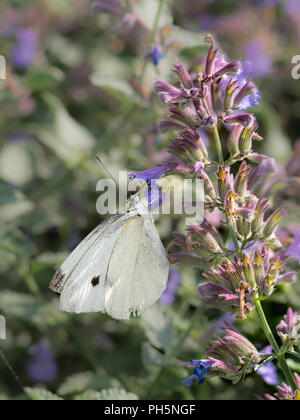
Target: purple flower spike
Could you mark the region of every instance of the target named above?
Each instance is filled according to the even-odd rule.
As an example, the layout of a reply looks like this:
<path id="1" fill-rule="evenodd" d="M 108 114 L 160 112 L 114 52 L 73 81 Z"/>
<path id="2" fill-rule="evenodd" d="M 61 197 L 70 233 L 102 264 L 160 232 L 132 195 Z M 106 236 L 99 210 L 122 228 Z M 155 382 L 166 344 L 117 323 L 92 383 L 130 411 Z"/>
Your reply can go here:
<path id="1" fill-rule="evenodd" d="M 225 335 L 221 338 L 219 337 L 213 342 L 208 351 L 209 360 L 213 362 L 210 371 L 212 375 L 219 376 L 231 380 L 235 384 L 239 382 L 246 374 L 251 373 L 261 358 L 260 354 L 250 341 L 248 340 L 238 332 L 230 328 L 226 328 L 224 331 Z"/>
<path id="2" fill-rule="evenodd" d="M 160 298 L 160 302 L 165 306 L 170 306 L 174 302 L 176 294 L 181 282 L 181 275 L 179 270 L 175 268 L 175 269 L 170 270 L 170 272 L 166 290 L 163 293 Z"/>
<path id="3" fill-rule="evenodd" d="M 43 340 L 34 346 L 30 348 L 29 352 L 33 357 L 32 361 L 28 364 L 27 369 L 28 375 L 32 381 L 39 383 L 51 383 L 55 380 L 58 373 L 58 366 L 56 362 L 50 345 L 47 340 Z"/>
<path id="4" fill-rule="evenodd" d="M 12 52 L 11 58 L 14 68 L 20 70 L 25 70 L 34 62 L 37 48 L 38 44 L 38 40 L 36 32 L 29 28 L 20 28 L 17 33 L 17 42 Z"/>
<path id="5" fill-rule="evenodd" d="M 286 348 L 292 349 L 294 345 L 299 344 L 300 317 L 297 312 L 293 312 L 291 308 L 289 308 L 286 315 L 284 316 L 282 320 L 277 327 L 277 331 L 283 342 Z"/>
<path id="6" fill-rule="evenodd" d="M 294 392 L 289 385 L 288 385 L 284 383 L 280 386 L 277 386 L 277 393 L 274 395 L 276 396 L 266 395 L 266 400 L 289 400 L 287 401 L 294 400 L 300 400 L 300 378 L 298 374 L 294 373 L 294 376 L 295 382 L 297 386 L 297 390 Z"/>

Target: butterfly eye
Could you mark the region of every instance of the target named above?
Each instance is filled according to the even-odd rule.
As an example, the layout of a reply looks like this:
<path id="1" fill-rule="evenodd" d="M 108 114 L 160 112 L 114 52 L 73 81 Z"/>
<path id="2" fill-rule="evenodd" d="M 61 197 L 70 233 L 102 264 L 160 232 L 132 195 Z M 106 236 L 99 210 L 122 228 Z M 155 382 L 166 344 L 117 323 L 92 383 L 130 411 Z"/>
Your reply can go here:
<path id="1" fill-rule="evenodd" d="M 98 285 L 100 281 L 100 276 L 95 276 L 91 281 L 92 286 L 94 287 Z"/>

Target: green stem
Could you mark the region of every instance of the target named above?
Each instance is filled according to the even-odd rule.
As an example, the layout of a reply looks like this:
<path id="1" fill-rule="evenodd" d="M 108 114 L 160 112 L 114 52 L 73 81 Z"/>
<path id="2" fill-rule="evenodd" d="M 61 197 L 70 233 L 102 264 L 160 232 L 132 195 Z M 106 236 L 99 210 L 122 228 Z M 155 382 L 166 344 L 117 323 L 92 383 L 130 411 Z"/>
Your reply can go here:
<path id="1" fill-rule="evenodd" d="M 156 39 L 157 33 L 159 26 L 159 21 L 160 17 L 163 7 L 165 0 L 160 0 L 160 1 L 156 14 L 152 30 L 150 36 L 150 42 L 153 43 L 154 43 Z M 144 77 L 145 76 L 148 63 L 147 59 L 146 61 L 145 59 L 144 61 L 141 73 L 140 80 L 141 84 L 143 83 Z"/>
<path id="2" fill-rule="evenodd" d="M 258 298 L 258 294 L 256 291 L 256 296 L 255 303 L 256 311 L 262 327 L 266 336 L 268 339 L 275 353 L 281 368 L 287 380 L 293 391 L 297 391 L 297 385 L 295 381 L 294 377 L 285 359 L 284 355 L 281 351 L 276 341 L 269 325 L 260 302 Z"/>
<path id="3" fill-rule="evenodd" d="M 151 43 L 154 43 L 155 41 L 158 29 L 159 21 L 160 17 L 163 7 L 165 0 L 160 0 L 160 1 L 155 18 L 154 24 L 153 27 L 150 38 Z"/>
<path id="4" fill-rule="evenodd" d="M 223 155 L 221 142 L 217 126 L 216 124 L 213 128 L 213 133 L 215 141 L 215 143 L 217 151 L 219 163 L 222 165 L 224 164 L 224 159 Z"/>
<path id="5" fill-rule="evenodd" d="M 238 240 L 236 234 L 234 230 L 234 227 L 231 219 L 227 211 L 226 213 L 226 217 L 228 225 L 229 231 L 231 237 L 237 253 L 240 258 L 242 257 L 242 252 L 240 248 Z"/>
<path id="6" fill-rule="evenodd" d="M 195 310 L 195 311 L 190 321 L 190 323 L 188 328 L 182 335 L 176 344 L 170 352 L 165 361 L 167 365 L 167 362 L 172 358 L 173 358 L 177 357 L 181 350 L 186 340 L 189 336 L 195 325 L 195 324 L 199 318 L 200 313 L 202 313 L 202 308 L 200 307 Z M 150 385 L 148 389 L 147 395 L 147 399 L 151 399 L 154 390 L 156 386 L 159 382 L 164 372 L 165 367 L 163 366 L 162 366 L 159 371 Z"/>

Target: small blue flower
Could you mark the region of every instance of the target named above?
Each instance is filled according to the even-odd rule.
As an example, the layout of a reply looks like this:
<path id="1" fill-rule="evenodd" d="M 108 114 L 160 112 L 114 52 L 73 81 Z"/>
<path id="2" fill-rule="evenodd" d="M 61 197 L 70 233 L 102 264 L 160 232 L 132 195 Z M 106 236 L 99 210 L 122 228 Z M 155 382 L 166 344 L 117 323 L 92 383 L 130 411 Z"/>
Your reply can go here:
<path id="1" fill-rule="evenodd" d="M 154 46 L 150 52 L 150 54 L 149 54 L 151 57 L 154 65 L 157 66 L 158 66 L 159 63 L 164 56 L 163 55 L 162 48 L 159 46 Z"/>
<path id="2" fill-rule="evenodd" d="M 201 385 L 205 383 L 206 377 L 209 373 L 209 370 L 213 363 L 212 361 L 208 360 L 193 360 L 193 359 L 186 365 L 189 366 L 193 366 L 194 368 L 193 375 L 192 375 L 188 378 L 182 381 L 183 385 L 186 387 L 188 387 L 192 385 L 194 381 L 198 381 L 199 385 Z"/>
<path id="3" fill-rule="evenodd" d="M 20 28 L 17 32 L 17 41 L 13 49 L 11 56 L 13 67 L 19 70 L 25 70 L 34 62 L 37 48 L 38 44 L 38 40 L 37 35 L 35 31 L 29 28 Z"/>

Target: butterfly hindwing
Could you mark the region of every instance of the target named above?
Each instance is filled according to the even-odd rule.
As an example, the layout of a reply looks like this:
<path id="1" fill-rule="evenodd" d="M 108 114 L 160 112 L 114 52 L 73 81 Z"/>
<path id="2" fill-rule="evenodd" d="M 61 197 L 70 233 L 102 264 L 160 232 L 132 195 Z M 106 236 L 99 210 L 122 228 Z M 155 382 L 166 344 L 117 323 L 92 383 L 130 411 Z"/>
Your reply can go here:
<path id="1" fill-rule="evenodd" d="M 124 229 L 116 242 L 109 264 L 105 289 L 105 309 L 110 316 L 119 319 L 128 319 L 131 313 L 138 314 L 150 306 L 160 297 L 166 286 L 168 276 L 169 266 L 165 252 L 153 222 L 150 216 L 136 216 Z"/>

